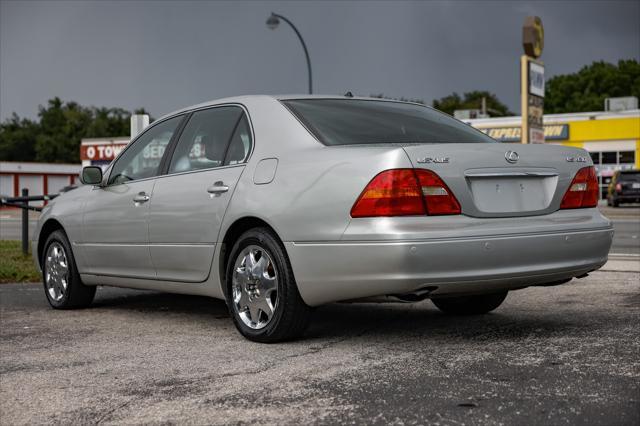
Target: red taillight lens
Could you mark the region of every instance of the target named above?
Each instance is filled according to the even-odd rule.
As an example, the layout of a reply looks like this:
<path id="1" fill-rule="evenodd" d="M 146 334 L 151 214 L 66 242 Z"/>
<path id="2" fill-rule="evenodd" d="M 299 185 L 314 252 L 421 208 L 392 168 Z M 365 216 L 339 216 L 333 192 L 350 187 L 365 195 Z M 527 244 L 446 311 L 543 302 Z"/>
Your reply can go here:
<path id="1" fill-rule="evenodd" d="M 575 176 L 563 198 L 560 209 L 568 209 L 579 208 L 596 207 L 598 200 L 598 183 L 595 168 L 593 166 L 580 169 Z"/>
<path id="2" fill-rule="evenodd" d="M 622 192 L 622 185 L 619 183 L 617 183 L 615 187 L 616 192 Z"/>
<path id="3" fill-rule="evenodd" d="M 427 214 L 432 215 L 442 215 L 461 214 L 461 209 L 459 203 L 447 186 L 437 174 L 428 170 L 415 170 L 426 204 Z"/>
<path id="4" fill-rule="evenodd" d="M 351 209 L 351 216 L 355 218 L 364 217 L 391 216 L 460 214 L 459 204 L 444 182 L 433 172 L 426 170 L 402 169 L 394 169 L 382 172 L 372 179 Z"/>
<path id="5" fill-rule="evenodd" d="M 352 208 L 351 217 L 393 216 L 414 215 L 420 215 L 425 214 L 425 209 L 413 169 L 397 169 L 385 171 L 379 174 L 369 183 Z"/>

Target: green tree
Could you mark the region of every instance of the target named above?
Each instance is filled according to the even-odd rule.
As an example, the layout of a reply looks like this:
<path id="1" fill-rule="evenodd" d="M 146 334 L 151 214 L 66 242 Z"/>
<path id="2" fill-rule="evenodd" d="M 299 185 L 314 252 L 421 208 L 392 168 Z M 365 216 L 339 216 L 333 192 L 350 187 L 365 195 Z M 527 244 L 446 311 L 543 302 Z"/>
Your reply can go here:
<path id="1" fill-rule="evenodd" d="M 640 98 L 640 63 L 636 60 L 620 60 L 617 65 L 601 61 L 585 66 L 576 73 L 554 76 L 547 81 L 545 91 L 545 113 L 556 113 L 577 112 L 600 111 L 604 109 L 604 101 L 607 97 L 634 96 Z"/>
<path id="2" fill-rule="evenodd" d="M 487 112 L 489 116 L 496 117 L 510 116 L 515 115 L 508 108 L 508 107 L 499 100 L 496 95 L 486 91 L 473 91 L 464 93 L 463 98 L 457 92 L 439 99 L 435 99 L 432 104 L 434 108 L 451 115 L 457 110 L 468 109 L 481 109 L 482 105 L 482 98 L 485 98 L 486 102 Z"/>
<path id="3" fill-rule="evenodd" d="M 49 162 L 79 162 L 79 146 L 81 138 L 85 135 L 92 121 L 91 111 L 73 102 L 64 103 L 57 97 L 49 101 L 47 108 L 40 106 L 39 111 L 40 125 L 41 129 L 36 142 L 36 161 Z"/>
<path id="4" fill-rule="evenodd" d="M 39 131 L 39 124 L 29 119 L 22 119 L 14 113 L 10 118 L 0 125 L 0 160 L 7 161 L 33 161 L 35 158 L 35 149 L 36 141 Z"/>
<path id="5" fill-rule="evenodd" d="M 114 137 L 128 135 L 130 130 L 130 119 L 131 113 L 121 108 L 89 107 L 84 107 L 74 102 L 64 102 L 57 97 L 48 101 L 46 106 L 39 106 L 38 121 L 21 119 L 15 113 L 8 119 L 0 125 L 0 160 L 13 161 L 70 162 L 75 163 L 79 162 L 79 146 L 82 138 L 99 137 Z M 138 109 L 134 113 L 146 113 L 144 109 Z"/>

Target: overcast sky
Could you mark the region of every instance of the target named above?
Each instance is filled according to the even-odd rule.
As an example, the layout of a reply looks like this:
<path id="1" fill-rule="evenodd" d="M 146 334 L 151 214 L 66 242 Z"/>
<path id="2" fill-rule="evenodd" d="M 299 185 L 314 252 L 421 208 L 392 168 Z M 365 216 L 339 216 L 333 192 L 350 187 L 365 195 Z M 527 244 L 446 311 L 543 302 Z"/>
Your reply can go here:
<path id="1" fill-rule="evenodd" d="M 456 91 L 488 90 L 496 93 L 515 113 L 519 111 L 519 57 L 521 53 L 521 26 L 527 14 L 541 16 L 545 29 L 545 48 L 541 59 L 546 63 L 547 76 L 575 71 L 595 60 L 616 61 L 622 58 L 640 59 L 640 2 L 636 1 L 392 2 L 340 2 L 318 1 L 295 2 L 117 1 L 0 1 L 0 118 L 4 119 L 14 111 L 22 116 L 35 117 L 38 105 L 55 96 L 89 105 L 130 108 L 145 107 L 156 117 L 182 107 L 216 98 L 244 94 L 273 94 L 306 93 L 307 75 L 303 51 L 293 31 L 284 24 L 272 32 L 264 23 L 271 11 L 285 15 L 296 24 L 307 42 L 312 62 L 315 94 L 341 94 L 347 91 L 362 95 L 381 93 L 395 97 L 421 98 L 428 102 Z"/>

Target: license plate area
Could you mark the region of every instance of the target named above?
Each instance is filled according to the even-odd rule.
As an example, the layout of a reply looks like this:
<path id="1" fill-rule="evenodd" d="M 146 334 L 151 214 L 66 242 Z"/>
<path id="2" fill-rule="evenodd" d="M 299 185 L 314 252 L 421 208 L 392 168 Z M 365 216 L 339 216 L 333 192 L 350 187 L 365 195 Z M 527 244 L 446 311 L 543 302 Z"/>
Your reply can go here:
<path id="1" fill-rule="evenodd" d="M 499 177 L 478 176 L 474 177 L 467 177 L 469 183 L 476 208 L 480 211 L 488 213 L 512 213 L 529 212 L 547 209 L 550 205 L 554 195 L 558 180 L 557 176 L 542 177 L 538 176 Z"/>

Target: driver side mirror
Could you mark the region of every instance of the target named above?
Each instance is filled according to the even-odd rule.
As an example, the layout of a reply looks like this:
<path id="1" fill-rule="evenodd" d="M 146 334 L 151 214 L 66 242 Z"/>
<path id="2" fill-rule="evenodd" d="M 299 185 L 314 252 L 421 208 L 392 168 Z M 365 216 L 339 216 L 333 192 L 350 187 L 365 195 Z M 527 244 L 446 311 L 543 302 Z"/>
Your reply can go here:
<path id="1" fill-rule="evenodd" d="M 101 167 L 95 166 L 87 166 L 82 169 L 81 179 L 82 183 L 89 185 L 100 185 L 102 182 L 103 176 Z"/>

